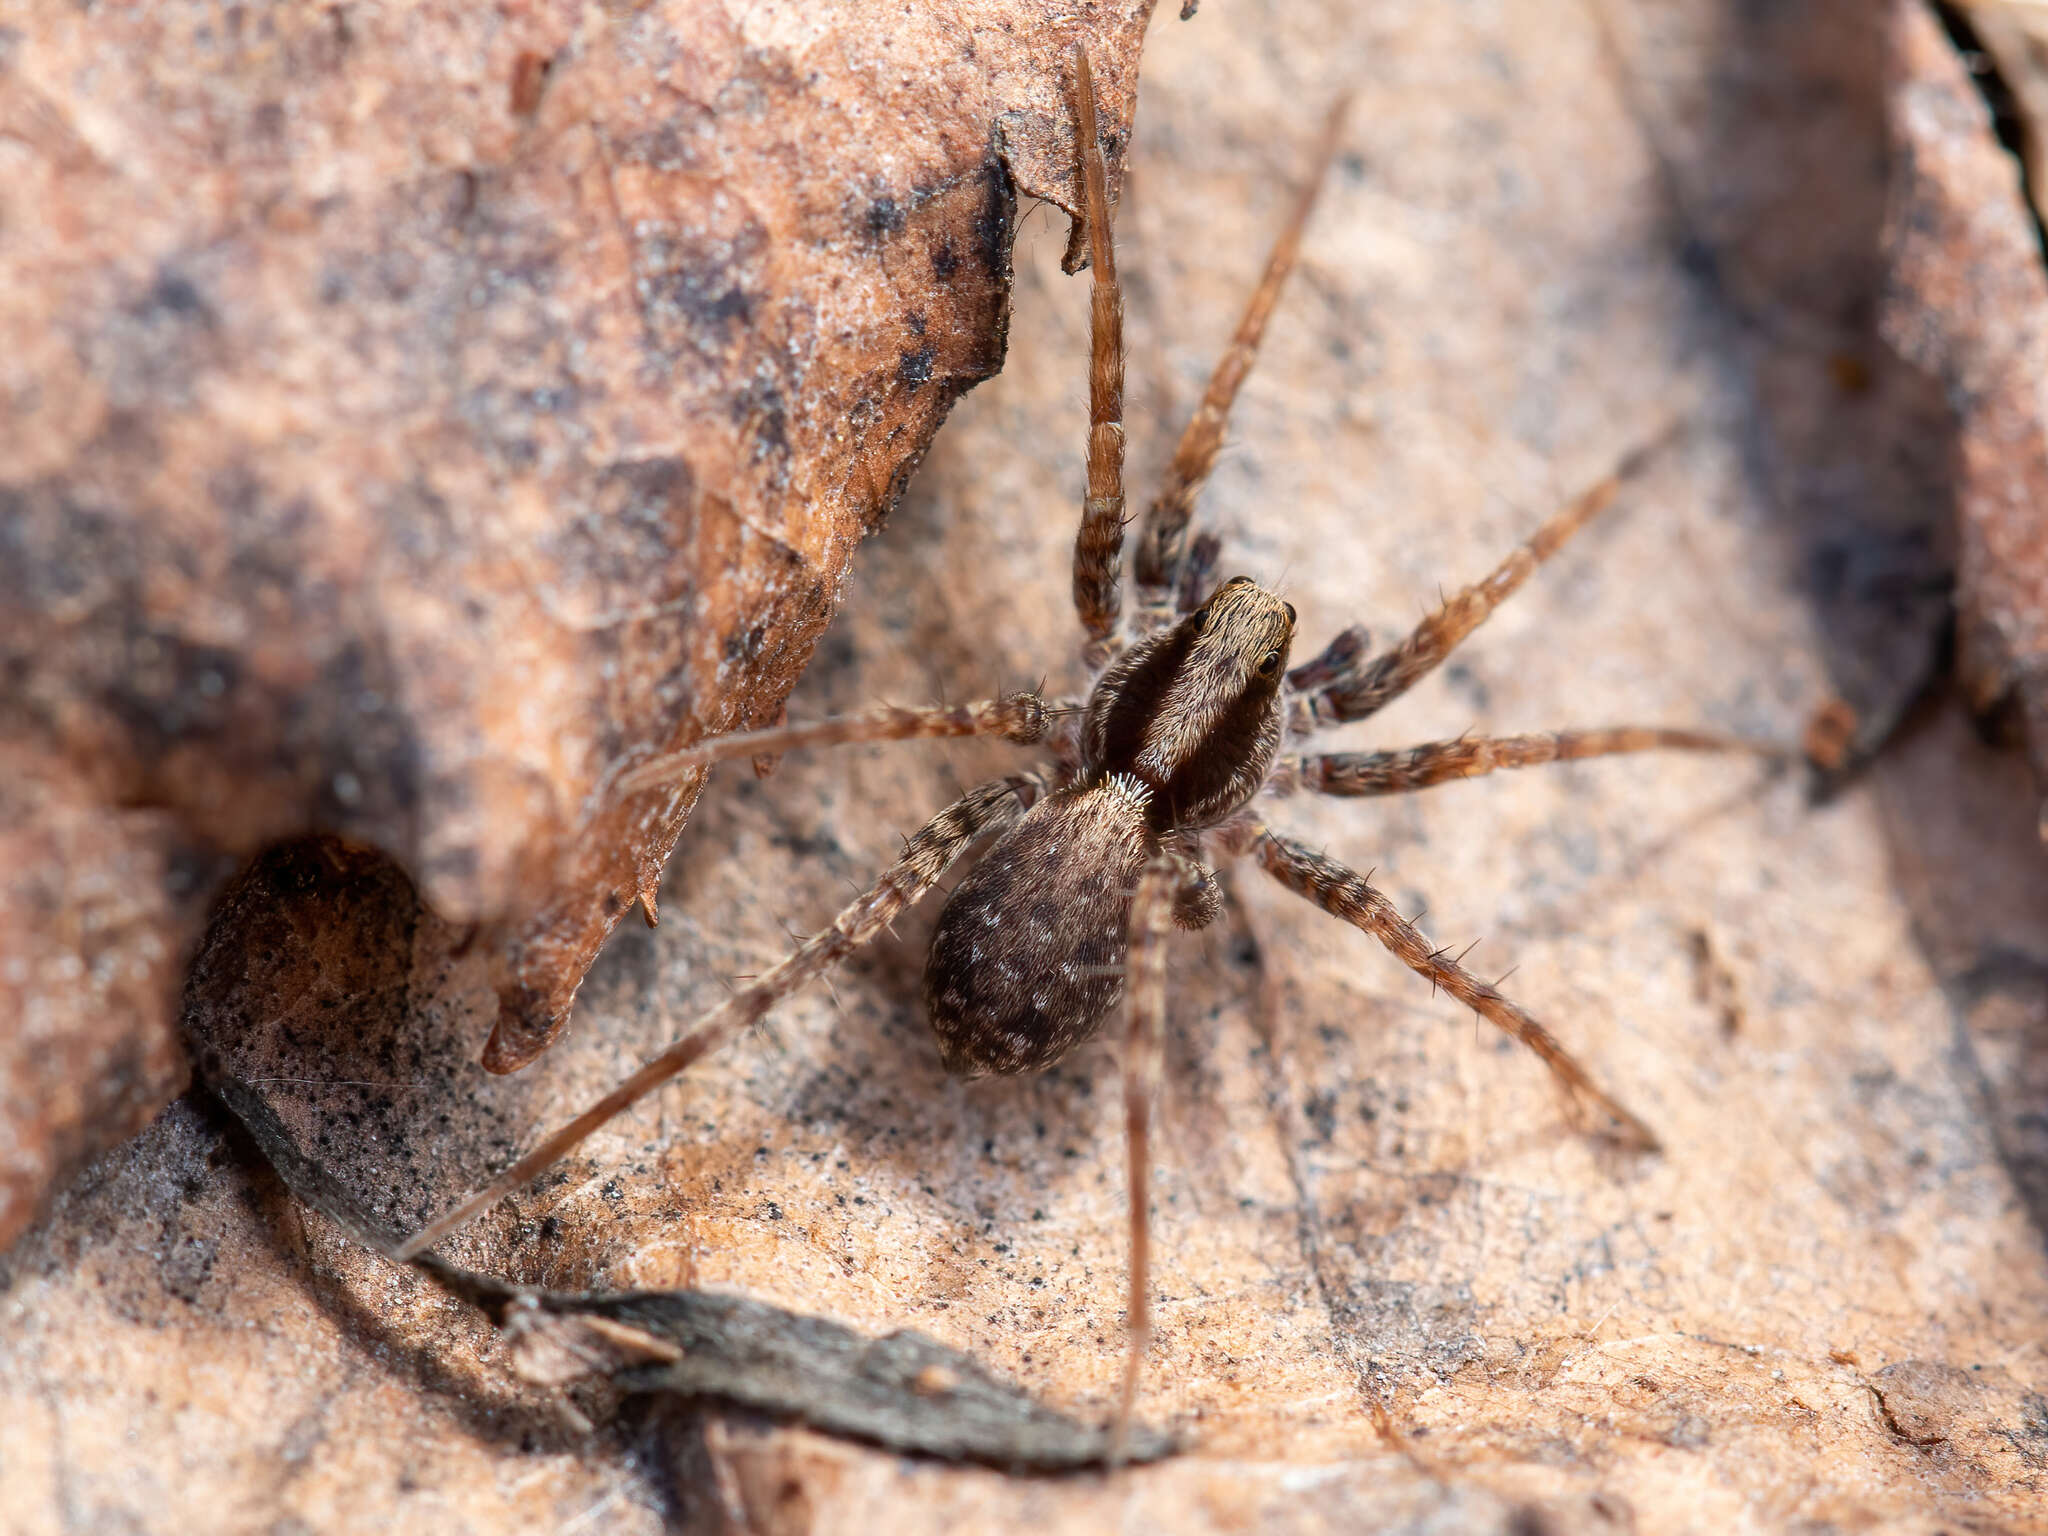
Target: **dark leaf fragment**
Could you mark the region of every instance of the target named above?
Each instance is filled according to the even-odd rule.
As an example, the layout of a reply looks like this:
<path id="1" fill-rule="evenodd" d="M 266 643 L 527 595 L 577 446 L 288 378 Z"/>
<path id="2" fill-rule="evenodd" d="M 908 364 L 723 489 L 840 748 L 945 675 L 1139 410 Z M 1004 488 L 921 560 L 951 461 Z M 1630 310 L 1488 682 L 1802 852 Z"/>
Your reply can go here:
<path id="1" fill-rule="evenodd" d="M 410 1261 L 454 1294 L 473 1302 L 513 1336 L 521 1375 L 559 1384 L 576 1378 L 579 1365 L 628 1391 L 732 1404 L 908 1454 L 1022 1470 L 1059 1471 L 1099 1465 L 1109 1450 L 1107 1433 L 1042 1405 L 963 1354 L 913 1330 L 872 1338 L 820 1317 L 791 1312 L 743 1297 L 697 1290 L 579 1294 L 517 1285 L 455 1265 L 430 1253 Z M 359 1242 L 390 1258 L 399 1240 L 297 1146 L 260 1094 L 208 1060 L 201 1073 L 295 1195 Z M 1176 1450 L 1172 1437 L 1140 1426 L 1130 1434 L 1130 1459 L 1155 1461 Z"/>

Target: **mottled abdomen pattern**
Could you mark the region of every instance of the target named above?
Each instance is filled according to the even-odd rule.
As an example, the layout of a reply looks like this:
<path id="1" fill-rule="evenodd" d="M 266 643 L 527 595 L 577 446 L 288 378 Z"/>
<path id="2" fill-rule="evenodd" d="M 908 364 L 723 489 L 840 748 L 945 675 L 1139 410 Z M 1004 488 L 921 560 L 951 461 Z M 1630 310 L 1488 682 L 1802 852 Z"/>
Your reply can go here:
<path id="1" fill-rule="evenodd" d="M 923 990 L 928 1012 L 947 1070 L 963 1076 L 1024 1073 L 1048 1068 L 1094 1034 L 1122 997 L 1128 913 L 1152 847 L 1147 825 L 1148 790 L 1133 779 L 1116 774 L 1090 787 L 1064 789 L 1044 799 L 996 843 L 952 893 L 941 912 L 928 959 Z"/>

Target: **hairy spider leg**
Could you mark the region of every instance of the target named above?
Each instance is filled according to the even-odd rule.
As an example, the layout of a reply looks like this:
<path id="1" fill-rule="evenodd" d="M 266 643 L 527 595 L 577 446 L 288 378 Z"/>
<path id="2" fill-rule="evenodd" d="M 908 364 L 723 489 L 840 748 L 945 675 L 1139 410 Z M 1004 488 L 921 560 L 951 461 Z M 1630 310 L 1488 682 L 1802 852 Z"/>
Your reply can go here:
<path id="1" fill-rule="evenodd" d="M 1187 553 L 1187 532 L 1194 504 L 1216 461 L 1234 400 L 1253 363 L 1272 312 L 1298 257 L 1304 228 L 1328 177 L 1349 97 L 1333 105 L 1322 128 L 1312 170 L 1270 252 L 1261 279 L 1251 295 L 1231 341 L 1213 371 L 1202 399 L 1185 427 L 1159 493 L 1145 512 L 1133 556 L 1138 631 L 1154 631 L 1201 604 L 1208 594 L 1208 582 L 1197 589 L 1181 580 Z"/>
<path id="2" fill-rule="evenodd" d="M 1149 1291 L 1150 1129 L 1152 1108 L 1162 1072 L 1166 1000 L 1165 952 L 1176 903 L 1176 886 L 1185 880 L 1184 861 L 1169 852 L 1154 856 L 1142 875 L 1127 922 L 1126 999 L 1128 1025 L 1122 1072 L 1126 1124 L 1129 1239 L 1127 1263 L 1127 1355 L 1119 1398 L 1110 1433 L 1109 1466 L 1123 1463 L 1145 1357 L 1150 1343 Z"/>
<path id="3" fill-rule="evenodd" d="M 922 738 L 997 736 L 1019 744 L 1035 744 L 1045 737 L 1050 710 L 1037 692 L 1020 692 L 950 707 L 877 706 L 860 712 L 813 721 L 716 736 L 638 765 L 618 779 L 619 792 L 630 793 L 674 784 L 690 769 L 736 758 L 780 753 L 797 748 Z"/>
<path id="4" fill-rule="evenodd" d="M 947 869 L 983 834 L 1008 826 L 1041 787 L 1036 778 L 1022 775 L 984 782 L 941 811 L 908 840 L 903 854 L 872 887 L 844 908 L 828 928 L 801 943 L 791 954 L 696 1020 L 670 1047 L 648 1061 L 625 1081 L 509 1167 L 482 1190 L 405 1241 L 396 1257 L 409 1260 L 457 1231 L 567 1155 L 590 1134 L 702 1058 L 719 1049 L 759 1021 L 784 997 L 834 967 L 877 937 L 900 914 L 930 891 Z"/>
<path id="5" fill-rule="evenodd" d="M 1086 638 L 1087 663 L 1097 669 L 1116 654 L 1122 607 L 1121 575 L 1124 516 L 1124 396 L 1123 299 L 1116 272 L 1105 162 L 1100 139 L 1092 73 L 1085 50 L 1076 47 L 1074 57 L 1078 142 L 1092 270 L 1090 321 L 1089 428 L 1086 497 L 1074 552 L 1073 595 Z"/>
<path id="6" fill-rule="evenodd" d="M 1588 1127 L 1631 1149 L 1654 1152 L 1660 1145 L 1646 1124 L 1599 1087 L 1573 1056 L 1531 1015 L 1436 948 L 1377 889 L 1352 869 L 1254 821 L 1235 830 L 1263 868 L 1283 886 L 1377 939 L 1405 965 L 1537 1053 L 1578 1111 L 1591 1106 L 1608 1124 Z"/>
<path id="7" fill-rule="evenodd" d="M 1408 793 L 1453 781 L 1482 776 L 1501 770 L 1662 749 L 1707 752 L 1746 752 L 1768 757 L 1788 757 L 1787 750 L 1774 744 L 1710 732 L 1658 727 L 1619 727 L 1495 737 L 1471 735 L 1390 751 L 1285 756 L 1276 763 L 1266 792 L 1283 796 L 1299 791 L 1339 797 L 1369 797 Z"/>
<path id="8" fill-rule="evenodd" d="M 1297 691 L 1290 713 L 1290 734 L 1299 737 L 1330 726 L 1365 718 L 1403 694 L 1441 663 L 1575 533 L 1612 502 L 1624 484 L 1639 477 L 1680 428 L 1675 423 L 1625 456 L 1615 469 L 1547 519 L 1534 534 L 1483 579 L 1456 592 L 1393 648 L 1367 660 L 1361 630 L 1345 630 L 1323 653 L 1289 674 L 1308 683 Z"/>

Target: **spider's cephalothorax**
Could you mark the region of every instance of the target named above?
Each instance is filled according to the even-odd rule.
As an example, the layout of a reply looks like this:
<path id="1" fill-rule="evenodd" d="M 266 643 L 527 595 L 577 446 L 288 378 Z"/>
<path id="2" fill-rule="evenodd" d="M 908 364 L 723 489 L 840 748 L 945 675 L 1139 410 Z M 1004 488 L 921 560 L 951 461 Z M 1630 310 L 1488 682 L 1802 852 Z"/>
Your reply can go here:
<path id="1" fill-rule="evenodd" d="M 964 1076 L 1043 1070 L 1093 1035 L 1122 998 L 1129 912 L 1140 876 L 1172 835 L 1211 828 L 1245 805 L 1267 779 L 1284 735 L 1282 687 L 1296 610 L 1245 577 L 1236 577 L 1180 621 L 1125 650 L 1097 680 L 1081 722 L 1078 771 L 1005 834 L 952 892 L 939 917 L 926 968 L 923 995 L 947 1069 Z M 1181 927 L 1204 927 L 1220 908 L 1220 890 L 1207 870 L 1185 852 L 1173 916 Z"/>
<path id="2" fill-rule="evenodd" d="M 1145 784 L 1153 793 L 1151 825 L 1156 832 L 1210 828 L 1246 803 L 1264 782 L 1279 750 L 1283 732 L 1282 683 L 1297 614 L 1293 607 L 1241 575 L 1224 584 L 1202 606 L 1171 627 L 1130 647 L 1108 667 L 1092 692 L 1082 726 L 1081 771 L 1084 779 L 1125 773 Z"/>

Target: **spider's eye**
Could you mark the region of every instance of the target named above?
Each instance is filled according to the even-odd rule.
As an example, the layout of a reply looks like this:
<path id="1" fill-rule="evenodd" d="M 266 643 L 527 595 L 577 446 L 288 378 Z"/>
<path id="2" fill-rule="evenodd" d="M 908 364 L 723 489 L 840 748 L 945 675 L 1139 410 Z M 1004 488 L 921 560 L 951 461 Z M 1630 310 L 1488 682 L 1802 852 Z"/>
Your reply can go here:
<path id="1" fill-rule="evenodd" d="M 1225 584 L 1227 586 L 1235 586 L 1243 584 L 1251 584 L 1252 578 L 1242 574 L 1231 577 Z"/>
<path id="2" fill-rule="evenodd" d="M 1298 614 L 1295 606 L 1290 602 L 1284 602 L 1283 605 L 1286 611 L 1291 625 L 1298 621 Z"/>
<path id="3" fill-rule="evenodd" d="M 1266 653 L 1257 665 L 1257 674 L 1262 677 L 1269 677 L 1275 674 L 1280 666 L 1281 656 L 1280 651 L 1274 650 Z"/>

